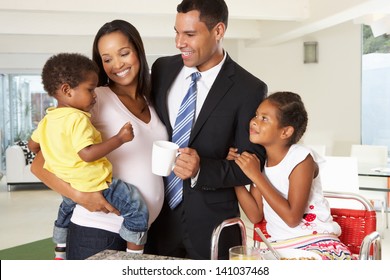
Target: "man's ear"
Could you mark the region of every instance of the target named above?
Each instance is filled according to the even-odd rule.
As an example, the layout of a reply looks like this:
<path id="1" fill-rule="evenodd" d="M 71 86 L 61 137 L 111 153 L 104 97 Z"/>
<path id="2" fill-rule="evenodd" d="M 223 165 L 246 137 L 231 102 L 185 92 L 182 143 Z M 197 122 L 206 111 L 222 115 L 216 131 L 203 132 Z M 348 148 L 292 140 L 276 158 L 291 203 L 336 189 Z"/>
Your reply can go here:
<path id="1" fill-rule="evenodd" d="M 215 27 L 216 36 L 217 40 L 219 40 L 223 39 L 226 29 L 225 24 L 221 22 L 219 22 Z"/>
<path id="2" fill-rule="evenodd" d="M 281 138 L 283 139 L 287 139 L 291 137 L 293 135 L 294 131 L 294 127 L 290 126 L 287 126 L 282 129 Z"/>

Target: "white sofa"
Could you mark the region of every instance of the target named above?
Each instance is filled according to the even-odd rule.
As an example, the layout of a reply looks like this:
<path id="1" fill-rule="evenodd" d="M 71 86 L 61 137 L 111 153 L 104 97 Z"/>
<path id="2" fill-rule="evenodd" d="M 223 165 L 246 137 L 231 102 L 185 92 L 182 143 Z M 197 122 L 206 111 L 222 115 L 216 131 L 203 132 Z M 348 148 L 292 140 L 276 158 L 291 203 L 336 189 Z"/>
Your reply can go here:
<path id="1" fill-rule="evenodd" d="M 37 184 L 42 183 L 30 170 L 31 164 L 26 164 L 26 160 L 25 155 L 21 146 L 17 145 L 11 145 L 6 150 L 6 178 L 8 191 L 10 191 L 12 185 L 16 185 Z"/>

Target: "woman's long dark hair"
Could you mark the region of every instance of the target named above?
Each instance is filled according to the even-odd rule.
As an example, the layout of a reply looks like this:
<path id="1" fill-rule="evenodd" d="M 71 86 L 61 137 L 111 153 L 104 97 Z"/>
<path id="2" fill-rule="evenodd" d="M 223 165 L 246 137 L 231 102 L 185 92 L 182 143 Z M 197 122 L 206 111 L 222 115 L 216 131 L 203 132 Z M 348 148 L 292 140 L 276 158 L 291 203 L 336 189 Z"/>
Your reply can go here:
<path id="1" fill-rule="evenodd" d="M 145 96 L 150 101 L 151 86 L 150 75 L 149 67 L 147 61 L 144 47 L 143 42 L 139 33 L 137 29 L 133 25 L 126 21 L 122 20 L 113 20 L 113 21 L 105 23 L 99 30 L 96 35 L 93 44 L 92 58 L 96 63 L 100 69 L 98 86 L 102 86 L 107 85 L 108 80 L 108 76 L 104 70 L 102 60 L 98 48 L 98 43 L 101 37 L 105 35 L 109 34 L 113 32 L 120 32 L 126 36 L 134 48 L 137 54 L 140 64 L 140 68 L 138 77 L 137 94 Z"/>

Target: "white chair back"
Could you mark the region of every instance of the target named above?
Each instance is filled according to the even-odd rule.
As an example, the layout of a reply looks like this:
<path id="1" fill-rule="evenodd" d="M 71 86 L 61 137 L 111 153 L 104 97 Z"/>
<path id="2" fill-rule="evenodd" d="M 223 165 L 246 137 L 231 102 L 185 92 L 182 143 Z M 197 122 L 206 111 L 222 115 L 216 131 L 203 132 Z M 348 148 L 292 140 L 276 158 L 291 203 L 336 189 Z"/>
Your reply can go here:
<path id="1" fill-rule="evenodd" d="M 388 146 L 372 145 L 351 145 L 351 156 L 356 157 L 359 165 L 369 165 L 373 167 L 386 167 L 388 163 Z M 387 193 L 383 192 L 369 191 L 361 190 L 359 193 L 371 201 L 374 205 L 376 209 L 380 209 L 382 218 L 382 228 L 388 227 L 388 214 L 386 210 L 387 198 Z M 359 187 L 369 187 L 386 188 L 388 183 L 387 178 L 383 177 L 384 178 L 369 176 L 359 176 Z"/>
<path id="2" fill-rule="evenodd" d="M 322 186 L 323 191 L 347 192 L 352 193 L 359 193 L 358 166 L 357 159 L 353 157 L 331 156 L 324 156 L 325 162 L 320 165 L 320 175 Z M 342 201 L 329 199 L 330 206 L 334 208 L 345 208 L 360 209 L 361 207 L 359 204 L 352 200 L 348 200 Z"/>
<path id="3" fill-rule="evenodd" d="M 359 164 L 371 164 L 378 165 L 378 167 L 382 166 L 382 167 L 387 165 L 388 154 L 388 150 L 387 146 L 364 145 L 352 145 L 351 148 L 351 154 L 349 154 L 353 157 L 356 157 Z"/>
<path id="4" fill-rule="evenodd" d="M 388 152 L 387 146 L 361 145 L 351 145 L 351 156 L 356 158 L 358 162 L 358 165 L 366 166 L 369 165 L 373 168 L 378 167 L 383 167 L 387 166 L 387 162 Z M 370 187 L 387 188 L 387 178 L 382 178 L 370 176 L 359 176 L 359 187 Z M 368 194 L 372 197 L 376 196 L 376 199 L 385 200 L 385 193 L 373 192 L 369 192 L 372 194 Z M 363 192 L 367 195 L 367 191 Z"/>
<path id="5" fill-rule="evenodd" d="M 356 158 L 352 157 L 330 156 L 325 156 L 325 161 L 320 167 L 320 171 L 321 179 L 323 190 L 329 191 L 348 192 L 359 193 L 358 170 L 358 164 Z"/>

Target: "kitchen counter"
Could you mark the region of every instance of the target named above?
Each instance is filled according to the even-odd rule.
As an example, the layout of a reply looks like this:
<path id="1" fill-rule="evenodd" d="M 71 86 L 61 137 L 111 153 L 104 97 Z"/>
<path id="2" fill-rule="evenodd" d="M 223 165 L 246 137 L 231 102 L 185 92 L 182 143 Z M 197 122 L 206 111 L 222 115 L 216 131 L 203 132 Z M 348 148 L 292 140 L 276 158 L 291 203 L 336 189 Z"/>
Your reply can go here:
<path id="1" fill-rule="evenodd" d="M 164 256 L 153 255 L 147 254 L 138 254 L 130 253 L 123 251 L 109 250 L 105 250 L 99 253 L 98 253 L 93 256 L 90 257 L 86 260 L 186 260 L 184 259 L 179 258 Z"/>

